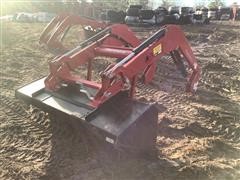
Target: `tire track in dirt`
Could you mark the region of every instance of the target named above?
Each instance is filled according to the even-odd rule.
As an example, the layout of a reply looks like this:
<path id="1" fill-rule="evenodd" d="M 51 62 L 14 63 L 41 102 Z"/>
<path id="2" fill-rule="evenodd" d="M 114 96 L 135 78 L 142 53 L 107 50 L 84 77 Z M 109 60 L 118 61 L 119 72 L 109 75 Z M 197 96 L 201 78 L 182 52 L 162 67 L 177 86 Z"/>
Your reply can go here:
<path id="1" fill-rule="evenodd" d="M 21 172 L 20 174 L 13 173 L 12 176 L 13 179 L 20 178 L 24 178 L 24 171 L 32 171 L 34 164 L 41 164 L 46 162 L 48 154 L 50 150 L 49 144 L 51 136 L 50 126 L 49 122 L 47 123 L 45 114 L 42 112 L 32 112 L 31 117 L 29 112 L 24 109 L 21 104 L 14 99 L 0 95 L 1 111 L 6 114 L 5 120 L 1 125 L 0 134 L 1 132 L 0 147 L 1 157 L 0 161 L 5 162 L 2 166 L 2 171 L 1 176 L 2 178 L 8 175 L 9 171 L 17 171 Z M 36 168 L 35 173 L 38 172 Z M 20 175 L 22 172 L 23 177 Z M 23 170 L 25 166 L 26 170 Z"/>
<path id="2" fill-rule="evenodd" d="M 44 173 L 45 165 L 48 159 L 49 153 L 51 149 L 51 125 L 45 113 L 38 111 L 29 111 L 28 107 L 14 98 L 14 93 L 15 89 L 27 83 L 33 79 L 40 76 L 45 72 L 42 67 L 46 63 L 42 60 L 43 56 L 39 54 L 38 46 L 35 46 L 37 41 L 32 40 L 31 46 L 22 46 L 22 43 L 26 43 L 30 40 L 27 38 L 38 38 L 39 33 L 25 35 L 25 30 L 19 28 L 19 32 L 24 32 L 21 34 L 25 37 L 24 41 L 15 41 L 11 40 L 15 37 L 15 31 L 8 31 L 12 36 L 5 36 L 7 44 L 6 51 L 1 52 L 2 58 L 0 71 L 1 81 L 0 103 L 1 105 L 1 125 L 0 132 L 1 136 L 0 143 L 1 159 L 0 157 L 1 170 L 0 177 L 5 179 L 22 179 L 38 177 Z M 31 28 L 32 25 L 26 25 L 26 29 Z M 16 24 L 15 28 L 17 28 L 21 24 Z M 14 46 L 10 45 L 14 42 Z M 20 34 L 16 34 L 18 37 Z"/>

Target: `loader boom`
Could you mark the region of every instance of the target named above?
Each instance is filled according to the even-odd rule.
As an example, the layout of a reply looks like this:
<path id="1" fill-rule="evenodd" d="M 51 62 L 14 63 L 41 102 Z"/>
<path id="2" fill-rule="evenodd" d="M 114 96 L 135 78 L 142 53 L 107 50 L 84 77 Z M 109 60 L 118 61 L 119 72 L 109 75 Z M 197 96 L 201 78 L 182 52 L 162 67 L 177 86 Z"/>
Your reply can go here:
<path id="1" fill-rule="evenodd" d="M 63 46 L 62 42 L 64 38 L 68 32 L 71 27 L 75 25 L 80 25 L 84 28 L 88 27 L 89 31 L 96 32 L 100 29 L 104 29 L 107 25 L 106 23 L 98 21 L 94 19 L 87 17 L 72 14 L 64 13 L 63 13 L 58 15 L 54 18 L 52 20 L 45 28 L 41 34 L 40 37 L 39 43 L 42 44 L 46 45 L 48 49 L 56 54 L 62 53 L 67 51 L 66 47 Z"/>
<path id="2" fill-rule="evenodd" d="M 121 91 L 128 90 L 131 98 L 134 95 L 136 82 L 140 73 L 144 72 L 143 75 L 144 83 L 147 83 L 151 81 L 155 73 L 157 61 L 165 55 L 170 54 L 178 67 L 183 67 L 183 59 L 185 60 L 192 71 L 192 73 L 189 77 L 188 83 L 186 87 L 186 91 L 195 93 L 200 75 L 200 68 L 186 39 L 181 29 L 177 26 L 173 25 L 169 25 L 162 28 L 149 38 L 140 44 L 138 40 L 130 29 L 124 25 L 114 25 L 109 27 L 93 37 L 95 41 L 89 42 L 88 46 L 84 47 L 80 46 L 68 53 L 67 53 L 51 62 L 50 63 L 50 74 L 45 81 L 46 88 L 50 91 L 56 91 L 61 88 L 62 84 L 83 84 L 91 88 L 95 88 L 97 92 L 89 103 L 90 106 L 97 107 Z M 105 69 L 101 74 L 101 84 L 93 83 L 90 78 L 91 74 L 90 69 L 88 69 L 88 76 L 86 81 L 79 77 L 70 74 L 72 70 L 86 63 L 90 63 L 97 56 L 103 56 L 121 58 L 121 61 L 114 63 Z"/>

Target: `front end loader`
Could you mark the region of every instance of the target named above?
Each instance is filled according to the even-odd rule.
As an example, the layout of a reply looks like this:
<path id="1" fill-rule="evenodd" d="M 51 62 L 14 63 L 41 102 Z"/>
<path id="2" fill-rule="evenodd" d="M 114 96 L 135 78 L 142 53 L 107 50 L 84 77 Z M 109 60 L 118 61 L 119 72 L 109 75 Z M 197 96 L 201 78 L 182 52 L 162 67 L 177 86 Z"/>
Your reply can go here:
<path id="1" fill-rule="evenodd" d="M 45 110 L 45 111 L 59 115 L 67 120 L 73 119 L 79 122 L 79 126 L 83 126 L 100 139 L 110 145 L 119 150 L 132 150 L 140 152 L 145 152 L 154 149 L 157 135 L 158 113 L 163 111 L 156 108 L 154 104 L 149 104 L 136 101 L 134 98 L 136 83 L 141 80 L 144 84 L 150 83 L 153 78 L 156 70 L 157 64 L 161 57 L 169 54 L 172 58 L 176 65 L 188 79 L 186 86 L 186 91 L 193 93 L 197 90 L 197 86 L 200 76 L 200 68 L 187 41 L 180 27 L 175 25 L 168 25 L 163 27 L 142 43 L 126 25 L 118 24 L 109 26 L 82 43 L 74 49 L 60 56 L 54 58 L 49 64 L 50 74 L 45 77 L 16 90 L 16 97 Z M 94 57 L 108 57 L 116 59 L 111 62 L 100 74 L 100 82 L 92 81 L 92 65 L 93 61 L 100 61 Z M 73 74 L 74 70 L 85 65 L 87 68 L 86 76 Z M 186 63 L 191 71 L 185 69 Z"/>

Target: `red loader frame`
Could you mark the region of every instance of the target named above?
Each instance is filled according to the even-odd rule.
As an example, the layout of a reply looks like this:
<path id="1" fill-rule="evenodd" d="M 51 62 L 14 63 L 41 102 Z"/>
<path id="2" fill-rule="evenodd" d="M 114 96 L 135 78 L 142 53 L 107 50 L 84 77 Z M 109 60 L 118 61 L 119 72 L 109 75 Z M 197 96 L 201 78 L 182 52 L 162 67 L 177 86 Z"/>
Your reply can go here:
<path id="1" fill-rule="evenodd" d="M 186 91 L 195 93 L 200 76 L 200 68 L 188 43 L 180 27 L 175 25 L 167 25 L 158 31 L 148 39 L 141 43 L 127 26 L 123 25 L 112 25 L 84 42 L 82 44 L 71 51 L 53 60 L 50 64 L 50 73 L 45 80 L 45 88 L 51 92 L 58 91 L 61 87 L 69 86 L 72 84 L 79 84 L 83 87 L 91 88 L 97 90 L 94 95 L 84 91 L 79 91 L 86 93 L 89 100 L 88 106 L 95 108 L 122 91 L 128 91 L 130 97 L 134 97 L 136 82 L 140 74 L 142 74 L 144 83 L 148 83 L 152 80 L 155 73 L 158 60 L 165 55 L 170 54 L 177 66 L 182 69 L 183 65 L 182 59 L 186 60 L 188 65 L 192 70 L 192 74 L 189 75 Z M 92 67 L 92 59 L 97 56 L 113 57 L 122 59 L 118 63 L 114 63 L 105 69 L 101 74 L 101 84 L 96 83 L 91 81 Z M 88 67 L 87 78 L 84 79 L 71 73 L 74 69 L 88 62 Z"/>
<path id="2" fill-rule="evenodd" d="M 64 13 L 59 15 L 58 15 L 54 18 L 52 20 L 46 27 L 41 34 L 39 44 L 44 44 L 51 50 L 55 53 L 64 52 L 68 51 L 67 50 L 63 45 L 61 42 L 64 38 L 71 27 L 75 25 L 81 25 L 84 27 L 88 27 L 92 32 L 96 32 L 100 29 L 104 29 L 107 25 L 106 23 L 98 21 L 95 20 L 90 18 L 71 14 Z"/>

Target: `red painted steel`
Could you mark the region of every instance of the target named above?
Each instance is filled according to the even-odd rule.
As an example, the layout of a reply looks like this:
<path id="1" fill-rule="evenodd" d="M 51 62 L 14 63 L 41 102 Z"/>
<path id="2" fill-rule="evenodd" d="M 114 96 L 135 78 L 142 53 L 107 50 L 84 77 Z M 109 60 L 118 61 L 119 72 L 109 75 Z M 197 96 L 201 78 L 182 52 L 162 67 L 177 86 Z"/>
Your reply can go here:
<path id="1" fill-rule="evenodd" d="M 132 52 L 132 48 L 121 49 L 116 47 L 106 47 L 102 46 L 104 47 L 99 47 L 95 48 L 96 55 L 97 53 L 100 56 L 104 56 L 116 58 L 123 58 L 130 54 Z"/>
<path id="2" fill-rule="evenodd" d="M 163 56 L 173 52 L 178 55 L 174 56 L 175 60 L 181 61 L 181 59 L 185 59 L 193 73 L 188 76 L 188 83 L 186 87 L 186 91 L 195 93 L 200 76 L 200 68 L 188 42 L 179 26 L 173 25 L 168 25 L 164 27 L 157 33 L 141 44 L 132 31 L 126 25 L 112 25 L 109 32 L 100 37 L 99 39 L 91 43 L 84 48 L 78 47 L 70 52 L 50 62 L 50 73 L 45 81 L 45 88 L 51 91 L 56 91 L 60 88 L 62 83 L 80 83 L 98 90 L 95 96 L 90 102 L 90 106 L 97 107 L 120 92 L 125 90 L 129 91 L 129 96 L 133 97 L 134 95 L 136 82 L 140 74 L 143 74 L 144 83 L 147 83 L 151 81 L 155 73 L 157 61 Z M 74 76 L 71 73 L 72 70 L 90 61 L 97 56 L 106 56 L 110 57 L 121 58 L 122 60 L 117 63 L 114 62 L 101 73 L 101 84 L 94 83 L 84 80 L 80 77 Z M 90 64 L 88 67 L 88 81 L 92 70 Z"/>
<path id="3" fill-rule="evenodd" d="M 88 18 L 76 15 L 65 13 L 63 13 L 58 15 L 54 18 L 52 20 L 46 27 L 41 34 L 39 43 L 41 44 L 45 44 L 49 49 L 57 50 L 66 51 L 66 49 L 61 42 L 63 38 L 66 34 L 69 28 L 70 28 L 75 25 L 79 25 L 84 26 L 82 27 L 89 26 L 94 32 L 98 29 L 103 29 L 108 26 L 106 23 L 98 21 Z"/>

